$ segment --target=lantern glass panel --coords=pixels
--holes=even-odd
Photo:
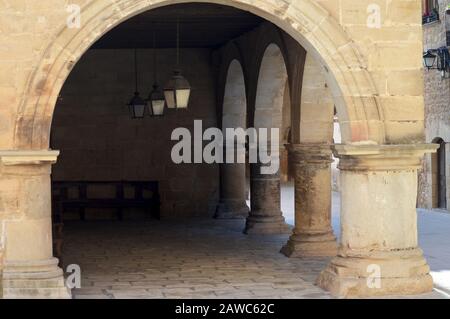
[[[129,107],[132,118],[143,118],[145,114],[146,102],[140,97],[138,92],[136,92],[134,96],[131,100],[129,104]]]
[[[170,88],[166,89],[164,91],[165,98],[167,105],[168,108],[176,108],[176,102],[175,97],[174,90]]]
[[[143,118],[145,113],[145,105],[134,105],[132,106],[133,112],[132,116],[135,118]]]
[[[159,89],[159,86],[155,83],[147,101],[150,114],[153,116],[159,116],[163,115],[165,106],[165,97],[163,91]]]
[[[135,105],[130,105],[131,116],[136,119],[139,119],[144,117],[145,113],[145,104],[133,104]]]
[[[190,89],[177,89],[176,92],[176,98],[177,108],[187,108],[188,106],[190,94]]]
[[[164,114],[165,100],[154,100],[151,102],[152,106],[152,115],[156,116],[160,116]]]

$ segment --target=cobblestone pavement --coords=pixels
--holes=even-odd
[[[64,264],[79,264],[82,271],[82,288],[73,290],[73,298],[274,298],[332,298],[329,294],[314,285],[315,278],[327,263],[328,259],[289,259],[278,252],[289,236],[248,236],[243,234],[244,221],[190,219],[190,220],[135,222],[132,221],[112,222],[91,221],[67,223],[65,228],[66,240]],[[442,297],[438,292],[419,297],[432,298]]]

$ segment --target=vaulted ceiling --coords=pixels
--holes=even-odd
[[[122,23],[102,37],[93,47],[97,49],[136,48],[153,48],[153,33],[156,37],[156,47],[161,48],[172,48],[176,46],[176,22],[180,20],[180,46],[193,48],[204,47],[218,47],[238,36],[257,27],[264,19],[245,11],[221,5],[197,3],[190,3],[166,6],[145,12]]]

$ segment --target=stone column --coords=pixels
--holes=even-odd
[[[231,219],[246,218],[248,215],[249,209],[246,203],[246,180],[245,169],[246,171],[245,162],[245,146],[243,145],[239,147],[230,146],[225,148],[225,154],[230,151],[237,153],[235,163],[224,163],[220,165],[221,179],[220,200],[216,211],[215,218],[222,219]]]
[[[3,298],[70,298],[70,292],[65,286],[62,269],[58,268],[58,260],[53,257],[52,246],[51,191],[50,178],[51,164],[55,163],[59,152],[55,151],[0,151],[0,220],[1,224],[0,235],[0,243],[3,247]]]
[[[339,167],[341,171],[341,240],[338,254],[317,279],[317,284],[335,295],[348,297],[357,296],[398,295],[426,293],[432,290],[432,279],[429,273],[429,267],[423,256],[422,250],[418,247],[416,206],[417,190],[417,174],[423,154],[436,151],[436,145],[431,144],[409,145],[367,145],[363,146],[335,145],[336,156],[340,158]]]
[[[281,210],[281,206],[280,169],[276,173],[270,175],[261,173],[261,169],[266,164],[256,163],[251,164],[250,187],[250,195],[251,209],[246,222],[245,234],[287,234],[291,232],[290,228],[286,223]],[[278,149],[271,154],[271,158],[279,160],[279,151]]]
[[[289,180],[289,153],[287,147],[290,144],[283,144],[280,148],[280,170],[281,174],[280,178],[281,182],[288,182]]]
[[[337,252],[337,243],[331,225],[331,173],[332,153],[330,145],[314,144],[291,144],[288,149],[289,150],[290,162],[294,167],[295,177],[295,227],[293,233],[288,242],[282,249],[281,252],[289,257],[326,256],[335,256]]]

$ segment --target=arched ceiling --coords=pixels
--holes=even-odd
[[[92,48],[99,49],[142,48],[153,48],[153,31],[155,31],[157,48],[172,48],[176,46],[176,20],[180,20],[180,46],[192,48],[207,47],[215,48],[257,27],[264,19],[245,11],[230,7],[212,4],[198,3],[190,3],[167,6],[145,12],[121,24],[102,37]]]

